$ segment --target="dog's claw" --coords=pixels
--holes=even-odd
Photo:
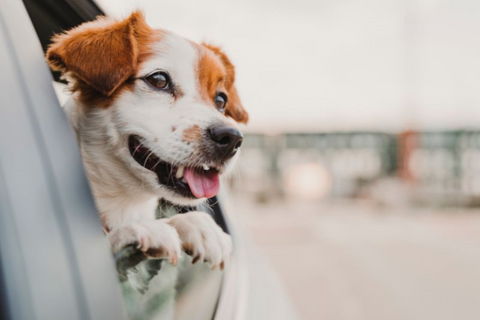
[[[177,266],[178,262],[178,257],[176,254],[172,257],[171,262],[173,266]]]
[[[231,254],[232,248],[232,242],[230,236],[220,228],[209,214],[202,212],[195,211],[184,214],[174,216],[168,219],[168,223],[176,229],[182,242],[183,251],[192,256],[192,264],[196,264],[198,261],[208,263],[209,267],[213,269],[223,269],[225,264]]]
[[[192,261],[192,264],[196,264],[200,259],[200,255],[198,255],[194,257]]]

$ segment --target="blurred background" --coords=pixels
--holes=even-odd
[[[205,41],[222,46],[237,67],[237,88],[251,119],[250,124],[242,128],[246,136],[238,169],[229,182],[231,206],[239,223],[282,282],[302,319],[480,319],[480,0],[329,0],[161,1],[97,0],[110,15],[123,17],[136,8],[143,9],[151,26],[168,29],[195,41]]]

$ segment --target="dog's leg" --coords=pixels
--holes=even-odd
[[[133,222],[125,223],[116,227],[108,234],[108,238],[111,244],[112,250],[116,258],[118,271],[122,280],[127,280],[126,271],[134,267],[143,260],[151,258],[158,259],[166,259],[175,266],[181,254],[181,244],[179,236],[176,230],[168,224],[166,219],[161,219],[157,220],[142,220]]]
[[[199,261],[210,262],[212,269],[218,268],[223,269],[225,263],[230,257],[232,250],[232,242],[231,237],[220,228],[209,214],[202,212],[196,211],[183,214],[179,214],[168,219],[168,223],[176,229],[182,242],[182,246],[186,253],[193,257],[192,263]]]

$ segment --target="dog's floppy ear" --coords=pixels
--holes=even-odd
[[[235,69],[233,65],[227,56],[219,47],[204,43],[202,44],[215,53],[220,59],[225,68],[227,74],[226,79],[225,85],[228,92],[228,102],[224,114],[232,118],[236,121],[242,123],[247,123],[249,119],[249,116],[247,112],[243,107],[234,84],[235,80]]]
[[[105,18],[99,18],[95,21],[86,23],[63,34],[54,36],[53,41],[47,52],[47,60],[52,69],[65,73],[69,72],[75,77],[84,82],[102,94],[109,96],[134,73],[137,64],[138,52],[137,36],[145,33],[146,28],[150,29],[146,24],[142,13],[136,11],[123,21],[112,21]]]
[[[228,96],[228,102],[225,111],[225,115],[229,116],[238,122],[243,123],[247,123],[249,119],[249,116],[245,109],[244,109],[237,92],[236,88],[232,84],[232,86],[228,91],[229,95]]]

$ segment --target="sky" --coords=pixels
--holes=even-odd
[[[97,0],[111,16],[124,17],[134,9],[142,9],[151,27],[167,29],[195,41],[206,41],[223,47],[237,68],[237,86],[244,105],[249,112],[251,121],[243,130],[262,133],[366,130],[396,132],[407,129],[428,130],[480,129],[480,1],[476,0],[269,0],[188,0],[167,1],[163,0]]]

